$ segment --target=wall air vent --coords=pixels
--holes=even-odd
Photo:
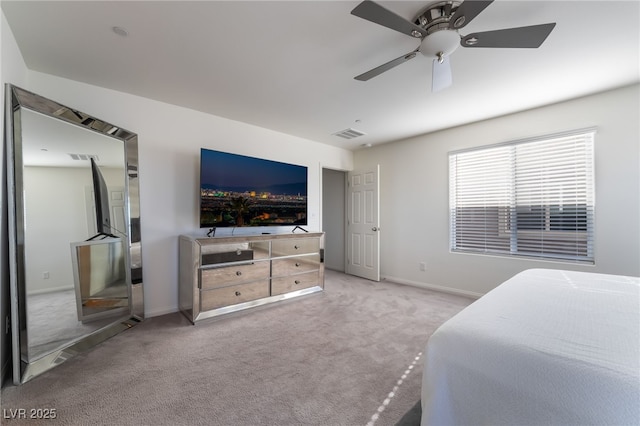
[[[91,159],[94,159],[94,161],[98,162],[100,158],[96,155],[88,154],[80,154],[70,153],[68,154],[73,160],[88,161]]]
[[[359,131],[351,128],[349,128],[335,133],[332,135],[337,136],[346,139],[352,139],[361,136],[365,135],[365,133]]]

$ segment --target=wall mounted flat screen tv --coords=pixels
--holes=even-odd
[[[200,160],[200,228],[231,227],[296,226],[307,225],[307,167],[202,148]]]
[[[94,159],[90,157],[90,162],[92,174],[94,200],[95,204],[95,211],[97,235],[96,235],[90,239],[93,239],[99,236],[109,236],[113,237],[112,232],[109,201],[109,192],[104,178]]]

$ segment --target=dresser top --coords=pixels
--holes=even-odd
[[[231,243],[237,243],[255,241],[286,239],[297,238],[316,238],[321,237],[325,234],[322,232],[309,232],[305,233],[302,232],[298,233],[289,233],[267,234],[257,234],[233,236],[205,237],[189,235],[181,235],[180,238],[196,242],[201,245]]]

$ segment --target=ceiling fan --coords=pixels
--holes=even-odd
[[[351,14],[421,40],[420,45],[415,50],[355,77],[356,80],[366,81],[416,57],[418,53],[433,59],[432,92],[436,92],[452,85],[452,76],[449,57],[459,46],[470,48],[538,48],[557,24],[553,23],[473,33],[465,36],[460,35],[457,31],[469,23],[487,7],[491,4],[494,0],[467,0],[463,1],[449,0],[431,4],[417,14],[413,23],[370,0],[365,0],[352,10]]]

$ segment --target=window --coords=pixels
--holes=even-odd
[[[532,257],[593,263],[594,192],[593,153],[594,130],[585,130],[533,140],[521,141],[450,153],[450,242],[452,251]]]

